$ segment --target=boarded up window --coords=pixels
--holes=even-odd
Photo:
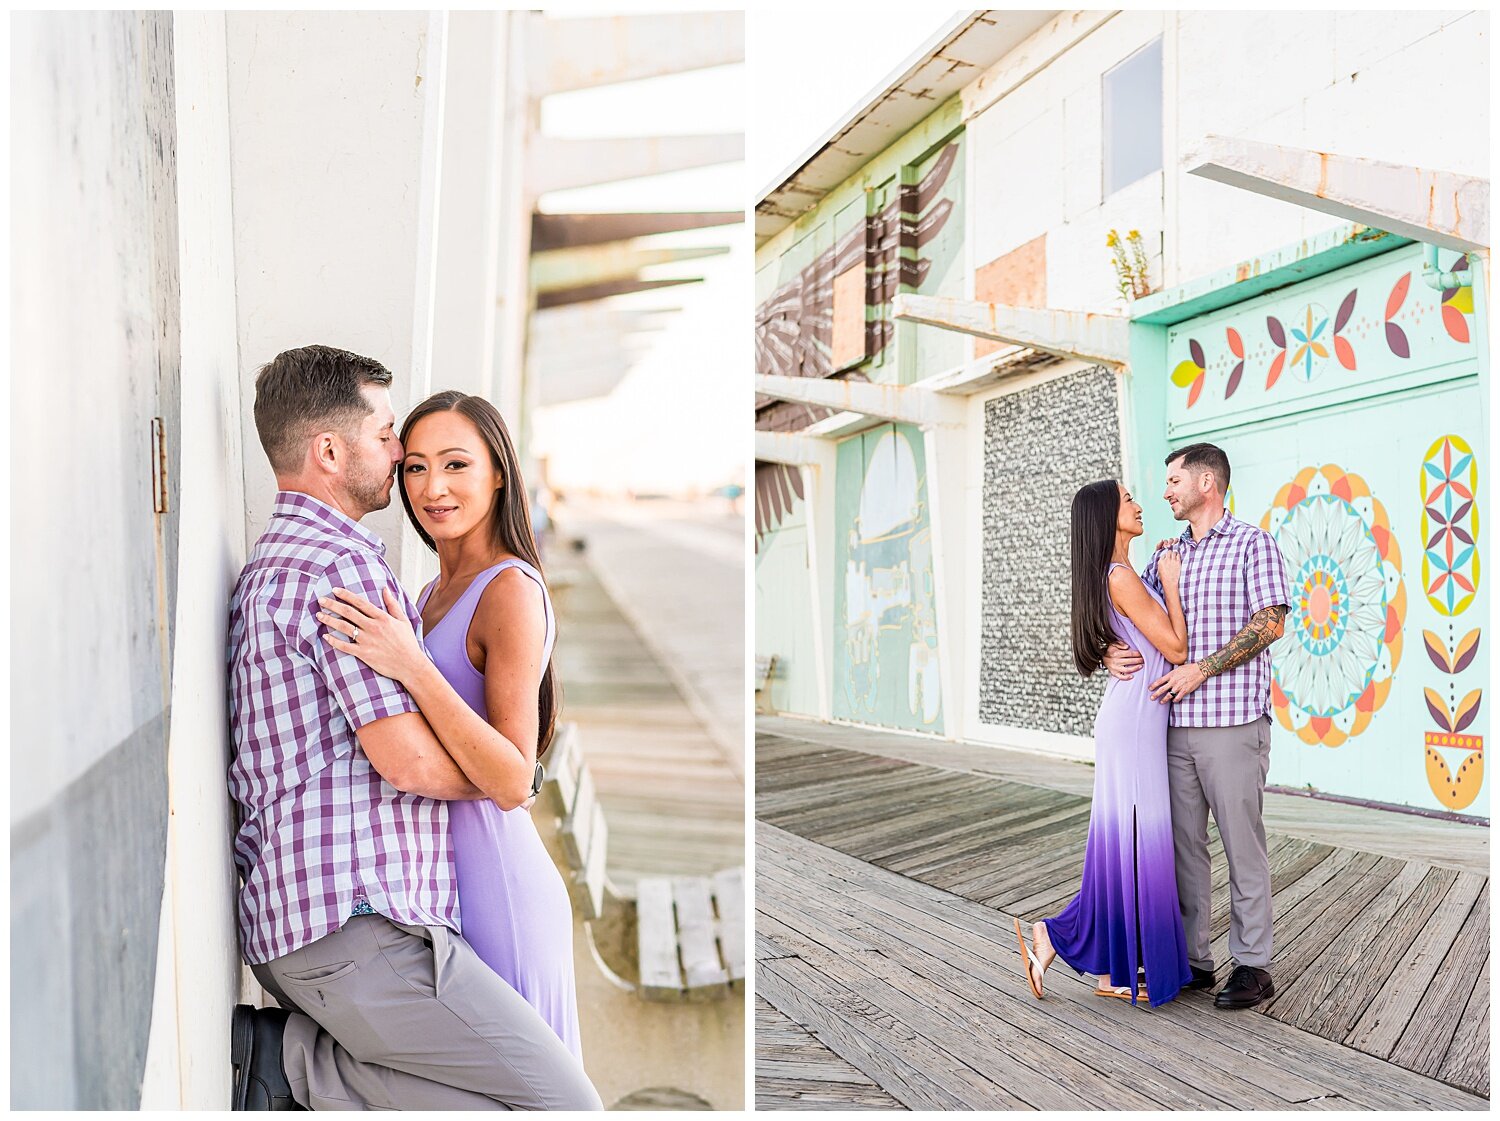
[[[1046,236],[1042,235],[999,257],[978,269],[975,276],[975,298],[982,302],[1022,307],[1044,308],[1047,300],[1046,271]],[[1007,344],[991,340],[975,339],[975,357],[981,357],[1001,349]]]

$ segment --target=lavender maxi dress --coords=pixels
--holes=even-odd
[[[1133,1003],[1137,997],[1137,971],[1143,959],[1150,1005],[1170,1002],[1191,978],[1176,883],[1166,753],[1168,707],[1151,699],[1149,685],[1169,671],[1166,660],[1130,620],[1111,607],[1111,622],[1118,638],[1144,656],[1144,666],[1129,682],[1110,678],[1095,722],[1095,783],[1080,891],[1057,917],[1044,921],[1058,957],[1078,971],[1109,976],[1113,985],[1129,984]],[[1162,598],[1148,588],[1159,604]]]
[[[571,905],[565,885],[525,808],[506,811],[486,800],[449,802],[449,825],[456,868],[462,935],[483,961],[537,1010],[573,1054],[581,1059],[574,976]],[[543,665],[550,656],[555,636],[555,619],[541,574],[523,560],[507,560],[481,572],[438,623],[424,637],[425,645],[444,677],[474,710],[488,720],[483,676],[469,660],[465,639],[484,588],[506,568],[518,568],[541,585],[547,621]],[[429,584],[417,607],[424,608],[431,591]]]

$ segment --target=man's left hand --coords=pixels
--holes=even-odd
[[[1151,697],[1164,705],[1182,699],[1199,687],[1207,678],[1195,663],[1189,663],[1174,668],[1170,673],[1151,684]]]

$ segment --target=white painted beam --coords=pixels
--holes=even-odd
[[[540,41],[529,57],[529,92],[535,97],[740,62],[744,59],[744,13],[736,11],[658,15],[637,15],[557,20],[534,14],[533,36]]]
[[[898,293],[893,302],[893,317],[1029,348],[1062,357],[1122,366],[1129,364],[1129,320],[1119,316],[1010,306],[967,300]]]
[[[925,426],[962,424],[963,409],[960,403],[927,390],[904,386],[822,378],[810,378],[760,374],[755,377],[754,392],[784,400],[812,404],[887,420]]]
[[[756,460],[793,466],[807,466],[832,469],[836,453],[835,445],[832,441],[800,432],[781,432],[755,431],[754,436],[754,454]]]
[[[1489,183],[1487,179],[1244,139],[1209,136],[1187,161],[1191,174],[1455,251],[1464,252],[1489,247]]]
[[[534,195],[744,160],[744,135],[740,133],[646,137],[566,139],[541,135],[534,137],[528,155],[531,172],[530,184]]]

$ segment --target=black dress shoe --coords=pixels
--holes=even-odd
[[[282,1040],[289,1013],[281,1009],[257,1009],[245,1004],[234,1008],[231,1035],[231,1058],[234,1075],[231,1109],[253,1111],[303,1109],[292,1096],[282,1063]]]
[[[1270,972],[1256,967],[1240,965],[1235,970],[1227,984],[1215,997],[1215,1004],[1217,1008],[1235,1009],[1252,1007],[1276,995]]]
[[[1194,990],[1208,990],[1213,988],[1216,983],[1216,975],[1214,969],[1205,969],[1190,965],[1192,979],[1183,987]]]

